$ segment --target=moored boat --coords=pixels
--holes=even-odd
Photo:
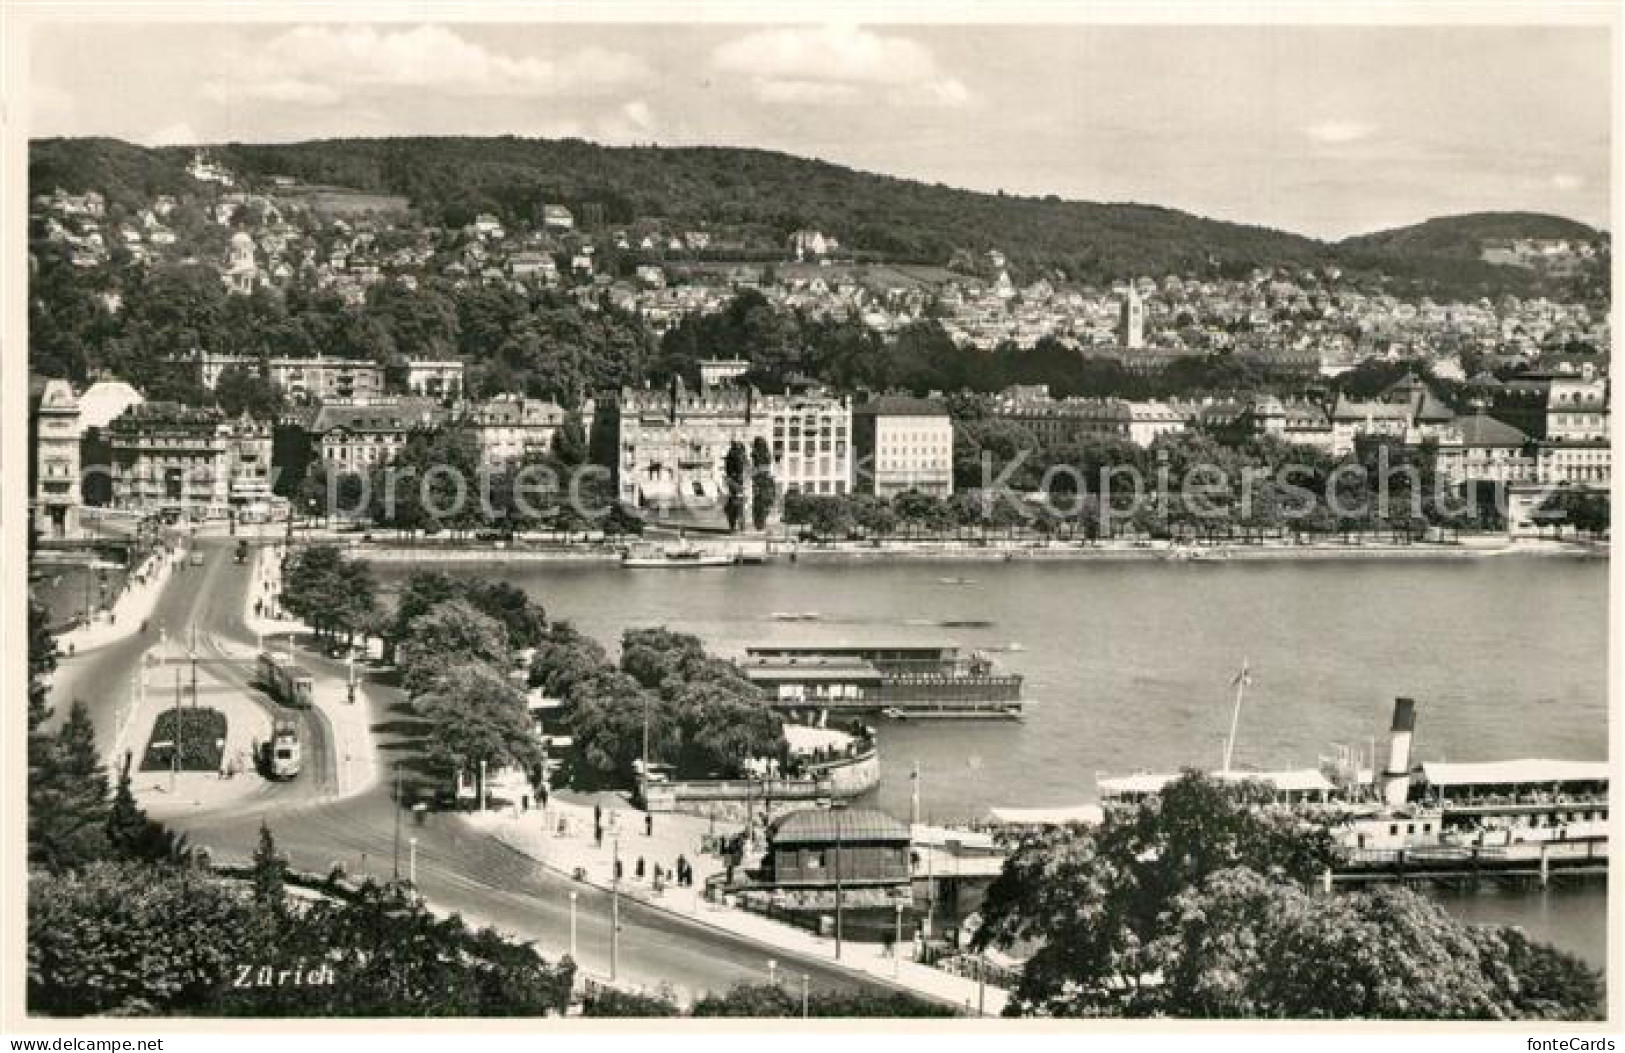
[[[736,562],[736,557],[726,552],[706,550],[686,543],[660,548],[650,546],[626,550],[622,556],[622,566],[629,568],[672,568],[733,566]]]

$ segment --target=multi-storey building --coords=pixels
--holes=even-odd
[[[881,396],[855,409],[853,415],[855,490],[888,499],[911,490],[943,499],[953,494],[953,425],[945,408],[937,401],[901,396]]]
[[[995,405],[995,415],[1020,425],[1046,446],[1075,443],[1087,438],[1129,438],[1134,420],[1128,403],[1117,399],[1051,398],[1047,386],[1029,385],[1007,389]]]
[[[273,473],[272,469],[273,433],[270,423],[256,420],[246,415],[222,425],[221,433],[224,439],[228,502],[231,508],[240,512],[249,509],[266,509],[272,499]]]
[[[1576,374],[1529,372],[1510,378],[1495,394],[1491,414],[1539,440],[1557,442],[1589,442],[1607,439],[1609,432],[1608,380],[1593,374]]]
[[[463,389],[464,363],[459,360],[408,359],[406,365],[406,389],[413,396],[440,399],[451,399],[460,397]]]
[[[775,475],[783,492],[841,496],[849,492],[852,475],[852,412],[847,399],[818,393],[770,396],[762,401],[770,423]]]
[[[1164,435],[1181,433],[1187,429],[1187,417],[1173,406],[1163,401],[1129,402],[1127,406],[1129,413],[1128,438],[1138,446],[1148,447],[1158,438]]]
[[[272,358],[265,363],[269,378],[294,402],[326,401],[353,401],[380,398],[384,392],[384,369],[376,363],[317,355],[312,358]],[[213,392],[223,371],[231,367],[253,370],[259,369],[258,360],[248,356],[200,354],[198,358],[201,386]]]
[[[389,463],[415,433],[440,427],[446,414],[432,399],[394,399],[352,404],[329,404],[318,407],[308,418],[305,429],[329,472],[364,474],[375,467]]]
[[[1521,484],[1534,482],[1536,475],[1536,460],[1529,436],[1517,428],[1483,413],[1460,417],[1437,445],[1435,465],[1440,476],[1457,485],[1484,483],[1495,484]]]
[[[771,441],[771,420],[760,395],[751,388],[726,386],[691,394],[679,379],[669,388],[622,389],[619,399],[619,490],[622,501],[642,507],[719,507],[727,493],[725,460],[732,445],[739,442],[749,454],[758,439]]]
[[[82,504],[80,443],[81,439],[81,413],[79,401],[68,381],[58,379],[47,381],[35,406],[34,444],[36,463],[34,495],[34,515],[37,532],[43,537],[62,538],[76,534]]]
[[[108,425],[112,500],[113,507],[145,513],[185,514],[195,519],[227,515],[230,497],[227,432],[222,416],[214,409],[194,409],[170,402],[153,402],[132,406]]]
[[[479,442],[483,462],[491,466],[551,452],[555,436],[566,420],[568,412],[551,400],[530,399],[512,395],[503,395],[472,406],[465,419],[474,430]]]
[[[1332,430],[1331,452],[1339,456],[1352,452],[1358,439],[1365,438],[1391,439],[1411,446],[1444,439],[1457,416],[1427,385],[1412,375],[1392,385],[1374,400],[1356,400],[1340,393],[1330,414]]]

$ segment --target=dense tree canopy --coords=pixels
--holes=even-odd
[[[975,944],[1017,948],[1027,959],[1006,1011],[1013,1015],[1453,1019],[1588,1018],[1600,1011],[1597,978],[1575,959],[1508,930],[1464,925],[1418,893],[1400,889],[1328,895],[1313,890],[1334,856],[1326,827],[1271,803],[1271,790],[1259,784],[1229,784],[1189,772],[1142,805],[1110,811],[1101,826],[1053,831],[1022,840],[989,890]]]

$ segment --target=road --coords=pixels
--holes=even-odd
[[[351,873],[387,878],[412,866],[409,839],[416,836],[417,887],[432,905],[534,942],[545,957],[556,958],[570,951],[571,893],[576,892],[577,961],[584,969],[601,976],[611,975],[611,894],[569,880],[475,829],[456,813],[428,813],[419,825],[409,813],[396,809],[388,781],[352,796],[336,798],[332,730],[317,712],[306,725],[308,773],[220,811],[167,820],[218,859],[246,859],[256,846],[259,821],[267,822],[294,868],[323,874],[339,862]],[[177,568],[156,604],[148,635],[110,644],[63,663],[53,690],[60,713],[63,698],[81,697],[89,704],[103,746],[111,745],[121,694],[161,624],[171,636],[197,630],[198,648],[211,671],[250,692],[248,667],[223,659],[251,654],[256,643],[242,620],[250,573],[231,559],[232,540],[217,538],[193,542],[206,559],[205,566]],[[652,988],[665,984],[688,996],[767,978],[769,960],[777,961],[780,979],[793,983],[806,976],[811,989],[888,989],[883,982],[848,972],[830,961],[788,953],[623,897],[618,978]],[[375,731],[387,750],[388,707],[399,700],[399,691],[373,683],[365,693]],[[319,679],[344,677],[344,665],[307,653],[299,658]]]

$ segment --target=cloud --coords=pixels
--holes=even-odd
[[[746,77],[757,96],[767,102],[807,104],[845,104],[881,94],[893,102],[926,105],[961,106],[970,101],[971,93],[961,81],[944,73],[930,49],[906,37],[885,35],[850,25],[764,29],[724,43],[713,50],[710,63],[718,72]]]
[[[647,102],[641,99],[632,99],[596,121],[592,128],[591,137],[600,142],[612,144],[627,144],[650,141],[654,138],[655,114]]]
[[[1350,120],[1326,120],[1310,126],[1304,129],[1305,134],[1317,142],[1329,144],[1339,144],[1352,142],[1367,138],[1376,131],[1376,126],[1368,123]]]
[[[1550,181],[1554,188],[1565,191],[1573,191],[1581,189],[1587,181],[1582,177],[1571,173],[1556,173],[1551,176]]]
[[[395,91],[428,92],[463,98],[584,96],[597,94],[646,80],[652,72],[639,56],[597,47],[579,48],[560,58],[518,57],[494,51],[443,26],[431,25],[400,29],[358,25],[311,25],[285,30],[254,51],[229,54],[203,89],[216,102],[263,101],[318,107],[335,105],[361,94]]]

